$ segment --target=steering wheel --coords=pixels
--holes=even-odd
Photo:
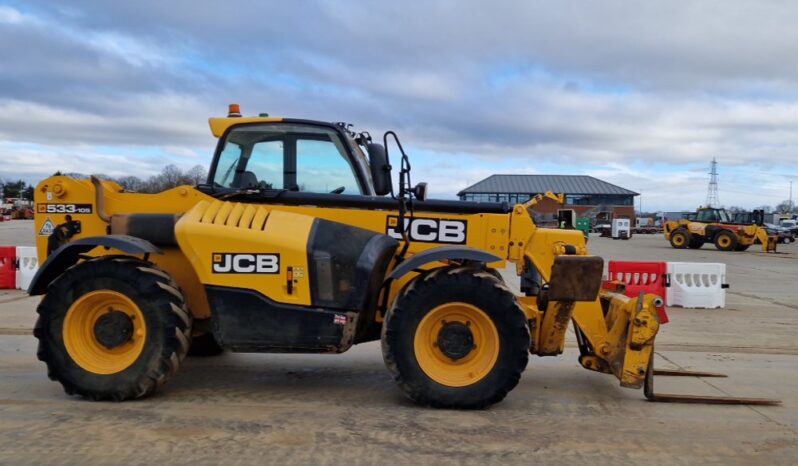
[[[335,194],[340,194],[344,192],[346,187],[342,186],[340,187],[339,187],[330,192],[330,193]]]

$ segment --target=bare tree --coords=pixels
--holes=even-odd
[[[196,165],[189,169],[185,173],[185,177],[189,183],[187,184],[196,185],[207,182],[207,172],[205,168],[201,165]]]
[[[794,205],[789,200],[785,200],[776,205],[775,210],[780,213],[792,213],[794,210]]]
[[[145,181],[135,176],[126,176],[115,179],[115,182],[119,184],[125,191],[132,192],[145,192],[147,185]]]
[[[159,174],[149,178],[147,182],[146,191],[152,193],[157,193],[183,184],[184,178],[183,172],[176,166],[172,164],[165,166],[160,174]]]

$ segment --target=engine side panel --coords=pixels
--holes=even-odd
[[[202,284],[224,287],[250,289],[281,303],[307,306],[311,304],[310,284],[306,249],[315,218],[310,216],[270,210],[263,206],[258,206],[216,201],[210,202],[203,201],[197,204],[178,221],[175,228],[178,243],[193,266]]]

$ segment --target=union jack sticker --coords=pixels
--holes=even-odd
[[[339,314],[335,314],[334,317],[334,324],[337,325],[346,325],[347,321],[347,319],[345,315]]]

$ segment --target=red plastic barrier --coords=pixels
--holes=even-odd
[[[16,254],[16,247],[10,247],[4,246],[0,248],[0,289],[16,289],[16,270],[15,266]]]
[[[608,265],[609,280],[617,280],[626,284],[626,288],[625,295],[631,297],[638,297],[640,292],[657,294],[664,301],[666,297],[666,290],[667,262],[661,262],[610,261]],[[667,314],[663,306],[656,309],[659,316],[661,325],[669,321]]]

